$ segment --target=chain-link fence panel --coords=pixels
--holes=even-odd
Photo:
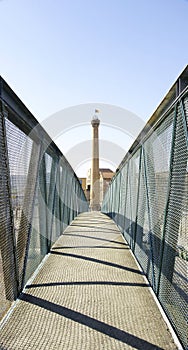
[[[165,109],[160,106],[155,123],[151,120],[152,127],[146,126],[134,144],[136,146],[125,157],[112,181],[103,201],[102,211],[111,216],[120,228],[125,238],[136,257],[161,303],[168,317],[185,349],[188,349],[187,334],[188,319],[187,315],[188,299],[188,242],[187,238],[188,216],[188,90],[186,89],[176,101],[170,100],[173,105],[168,104],[167,113],[163,114]]]
[[[77,214],[88,210],[88,204],[78,178],[66,159],[42,127],[5,82],[1,77],[0,99],[0,178],[1,182],[0,199],[0,215],[1,219],[0,230],[0,319],[22,290],[25,284],[37,268],[43,258],[50,250],[53,243]]]

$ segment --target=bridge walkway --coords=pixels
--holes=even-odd
[[[160,349],[173,350],[178,349],[153,297],[147,282],[136,263],[134,258],[115,223],[105,215],[98,212],[80,214],[65,231],[63,235],[58,239],[34,276],[28,283],[20,297],[3,320],[0,331],[0,350],[7,350],[82,350],[114,350],[129,349],[152,350]]]

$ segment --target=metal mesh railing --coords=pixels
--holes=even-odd
[[[102,211],[112,217],[120,228],[146,275],[152,287],[163,307],[185,349],[188,349],[187,334],[187,326],[188,316],[187,312],[188,294],[188,243],[187,238],[188,216],[188,138],[187,130],[188,122],[188,90],[185,89],[168,109],[165,114],[159,115],[149,132],[144,133],[135,147],[125,158],[113,179],[103,202]]]
[[[79,181],[68,162],[41,126],[4,81],[0,77],[0,177],[0,216],[1,220],[0,231],[0,318],[5,314],[11,303],[18,295],[43,258],[50,250],[52,244],[62,233],[66,226],[80,213],[88,210],[88,205]]]

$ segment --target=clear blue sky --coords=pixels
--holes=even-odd
[[[1,35],[0,42],[0,73],[40,122],[56,111],[71,106],[93,102],[116,105],[127,109],[135,113],[146,121],[150,116],[188,62],[188,56],[187,35],[188,31],[188,0],[182,0],[39,0],[0,0]]]

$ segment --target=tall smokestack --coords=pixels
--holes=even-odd
[[[90,199],[90,207],[92,211],[99,211],[100,209],[100,194],[99,173],[99,145],[98,130],[100,122],[99,118],[98,120],[98,115],[99,111],[95,109],[95,113],[91,121],[92,129],[92,159],[91,174],[91,178]]]

